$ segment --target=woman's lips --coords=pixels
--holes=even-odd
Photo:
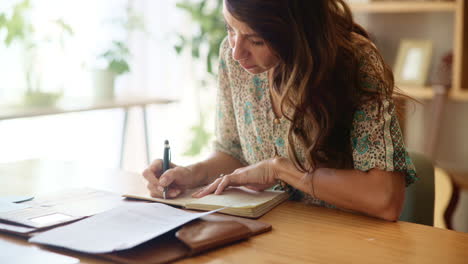
[[[243,68],[248,70],[256,67],[256,65],[252,65],[246,66],[242,64],[241,65]]]

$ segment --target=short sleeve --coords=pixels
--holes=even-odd
[[[386,98],[381,105],[373,100],[368,100],[359,107],[354,114],[351,132],[352,153],[354,168],[362,171],[366,171],[375,168],[387,171],[396,171],[404,173],[407,186],[417,180],[416,170],[410,157],[405,147],[403,135],[397,117],[394,103],[391,98]],[[378,92],[385,84],[383,77],[383,68],[373,48],[364,49],[366,54],[360,62],[361,76],[360,82],[364,90]]]
[[[243,164],[247,164],[244,158],[238,132],[236,118],[233,103],[233,98],[231,88],[231,83],[229,75],[229,57],[230,59],[229,45],[226,38],[222,43],[220,49],[220,57],[218,79],[218,85],[216,105],[215,132],[214,150],[225,153],[237,159]]]
[[[371,169],[376,168],[387,171],[398,171],[404,173],[407,187],[417,179],[415,169],[403,142],[403,136],[395,112],[395,105],[387,99],[380,108],[376,103],[367,103],[355,112],[351,134],[351,139],[354,168],[363,171],[367,171]]]

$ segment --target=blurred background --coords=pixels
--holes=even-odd
[[[212,111],[214,107],[217,59],[219,43],[225,35],[223,23],[220,19],[220,1],[148,1],[106,0],[102,1],[16,0],[1,0],[0,8],[0,104],[9,108],[50,108],[75,105],[109,99],[122,100],[130,98],[162,98],[176,100],[170,105],[148,105],[148,128],[151,159],[162,156],[164,138],[171,140],[173,161],[182,164],[190,162],[209,152],[209,140],[213,133]],[[4,120],[0,122],[0,162],[5,162],[33,158],[76,160],[97,164],[107,167],[116,167],[119,161],[124,110],[115,109]],[[140,171],[146,167],[145,146],[141,111],[137,108],[129,111],[125,148],[124,169]],[[106,84],[113,81],[111,93]]]

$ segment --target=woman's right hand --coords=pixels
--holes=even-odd
[[[157,159],[146,169],[142,173],[144,177],[148,182],[147,187],[152,197],[159,198],[163,198],[163,187],[169,186],[167,197],[171,198],[175,198],[181,194],[187,189],[192,188],[198,185],[193,174],[191,170],[187,167],[178,166],[172,163],[171,164],[169,169],[162,174],[163,160]]]

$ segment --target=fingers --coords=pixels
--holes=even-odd
[[[200,198],[213,193],[217,195],[221,195],[223,191],[230,186],[241,186],[242,184],[240,180],[242,176],[240,175],[242,174],[230,174],[232,175],[227,175],[221,178],[216,179],[215,181],[206,187],[197,192],[192,195],[192,197],[196,198]]]
[[[164,187],[169,186],[174,180],[175,176],[173,173],[169,173],[169,177],[162,178],[162,163],[163,163],[161,159],[157,159],[146,169],[142,173],[143,177],[148,181],[147,188],[149,190],[152,197],[159,198],[163,197],[163,191]],[[167,194],[169,198],[175,198],[183,192],[183,188],[176,185],[172,185],[169,189]],[[175,164],[171,163],[171,168],[176,168],[166,171],[169,172],[172,170],[178,170]]]
[[[214,193],[217,195],[221,194],[230,184],[230,178],[232,177],[225,177],[227,176],[220,178],[221,180],[220,184],[217,187]]]
[[[144,178],[148,181],[148,183],[155,185],[159,185],[159,180],[156,174],[149,168],[148,168],[144,170],[142,174]]]
[[[160,177],[163,172],[162,173],[163,164],[163,160],[159,159],[157,159],[152,162],[148,168],[144,170],[143,175],[146,177],[150,178],[150,176],[152,176],[158,178]],[[170,165],[170,168],[174,168],[178,166],[172,162]]]
[[[227,187],[232,186],[242,186],[246,183],[242,180],[244,177],[244,173],[234,173],[220,178],[221,181],[217,187],[215,193],[216,194],[218,195],[222,193]]]
[[[158,178],[159,178],[162,172],[162,160],[160,159],[158,159],[154,161],[153,162],[148,168],[144,170],[142,174],[147,181],[155,185],[157,185],[159,182]]]
[[[158,188],[158,186],[153,184],[150,182],[148,182],[147,187],[147,188],[149,191],[151,197],[158,198],[162,197],[162,193]]]
[[[151,197],[158,198],[163,198],[163,187],[161,186],[154,185],[150,183],[148,183],[147,187],[150,192]],[[169,189],[167,194],[169,198],[175,198],[181,194],[182,192],[183,194],[183,189],[178,186],[172,186]]]
[[[163,173],[159,179],[159,185],[163,186],[161,187],[166,187],[170,185],[174,182],[177,183],[177,179],[181,177],[189,177],[184,173],[184,169],[180,167],[176,167],[171,169],[170,169]]]
[[[221,178],[219,178],[217,179],[209,185],[204,188],[203,188],[197,192],[193,194],[192,193],[192,197],[196,198],[200,198],[212,193],[216,190],[221,181]]]

